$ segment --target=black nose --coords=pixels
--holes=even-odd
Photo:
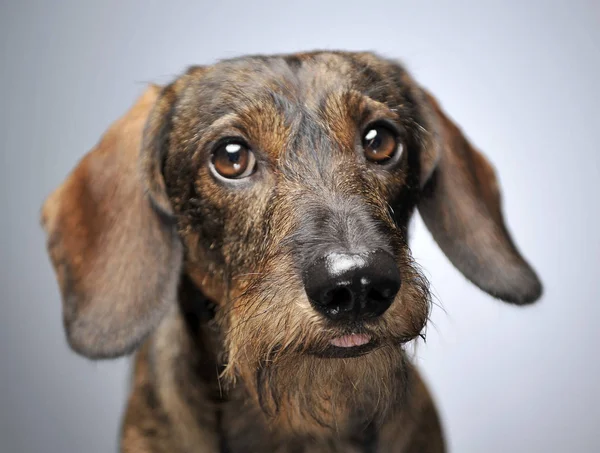
[[[332,320],[354,320],[372,318],[379,316],[385,312],[391,304],[401,285],[400,274],[393,256],[383,250],[366,254],[355,254],[331,253],[313,263],[303,274],[303,278],[306,292],[314,308]]]

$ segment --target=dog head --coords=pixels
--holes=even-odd
[[[365,419],[377,420],[402,396],[403,344],[419,335],[427,320],[430,302],[427,283],[412,260],[408,242],[408,223],[415,207],[448,259],[472,282],[491,295],[518,305],[533,302],[541,294],[541,283],[515,247],[502,217],[498,184],[492,166],[468,141],[435,101],[400,65],[367,53],[316,52],[298,55],[231,59],[209,67],[193,67],[166,88],[152,86],[123,118],[116,122],[44,206],[42,216],[63,296],[65,328],[72,348],[88,357],[115,357],[133,350],[176,303],[178,282],[184,273],[217,305],[217,320],[222,329],[226,362],[224,375],[230,382],[241,381],[266,412],[289,421],[310,419],[321,426],[330,426],[340,413],[361,413]]]

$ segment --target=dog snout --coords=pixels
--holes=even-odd
[[[315,309],[330,319],[338,321],[349,321],[375,318],[381,315],[389,308],[401,286],[401,276],[393,256],[385,251],[378,250],[371,253],[363,254],[339,253],[330,253],[312,263],[303,274],[305,290],[310,301]]]

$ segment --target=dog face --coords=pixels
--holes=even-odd
[[[43,221],[49,233],[49,250],[58,273],[64,300],[65,328],[74,349],[93,358],[120,355],[134,348],[175,304],[177,283],[184,272],[217,304],[217,321],[222,330],[226,365],[224,376],[232,385],[238,378],[266,413],[299,431],[311,426],[328,429],[346,416],[378,421],[402,398],[404,362],[402,345],[420,334],[427,320],[430,302],[427,283],[412,261],[407,235],[409,218],[417,207],[434,237],[451,261],[474,283],[492,295],[517,304],[533,302],[542,292],[537,277],[515,248],[502,219],[497,181],[491,166],[469,143],[435,101],[399,65],[369,54],[322,52],[287,56],[241,58],[192,69],[164,89],[152,88],[109,132],[44,206]]]

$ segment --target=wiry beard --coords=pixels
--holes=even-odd
[[[407,383],[406,357],[402,347],[405,342],[419,335],[425,324],[429,311],[429,295],[427,283],[410,263],[400,269],[404,277],[399,298],[377,322],[364,328],[378,343],[376,348],[361,356],[349,358],[326,358],[318,354],[330,347],[330,340],[339,334],[339,330],[332,328],[309,304],[292,265],[283,261],[287,258],[283,255],[271,269],[266,269],[232,300],[221,319],[225,336],[227,363],[223,376],[228,384],[235,385],[238,379],[269,419],[270,425],[313,436],[355,429],[361,425],[379,425],[402,403]]]
[[[393,347],[386,345],[360,357],[340,359],[322,358],[305,354],[291,355],[280,361],[275,365],[266,363],[256,372],[255,389],[260,406],[272,419],[297,433],[317,435],[323,432],[335,432],[340,433],[368,425],[379,425],[384,421],[392,409],[399,405],[405,392],[407,369],[404,365],[404,355],[400,346]]]

